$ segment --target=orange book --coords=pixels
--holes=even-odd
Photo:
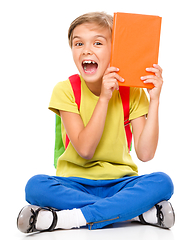
[[[118,73],[121,77],[125,79],[124,83],[119,82],[119,85],[124,86],[136,87],[145,88],[153,88],[153,84],[144,84],[140,77],[153,74],[146,71],[145,69],[148,67],[152,67],[154,63],[158,64],[159,44],[160,38],[161,22],[162,18],[158,16],[124,13],[114,13],[113,25],[112,40],[112,48],[110,65],[119,68],[120,70]]]

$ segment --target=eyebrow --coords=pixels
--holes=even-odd
[[[105,39],[106,41],[107,39],[105,36],[101,35],[96,35],[92,38],[96,38],[100,37]],[[74,36],[72,40],[74,40],[76,38],[82,39],[81,38],[80,36]]]

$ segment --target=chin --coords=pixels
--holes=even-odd
[[[103,75],[95,73],[96,74],[87,74],[82,72],[81,74],[85,81],[88,82],[92,82],[90,83],[94,82],[97,82],[102,79]]]

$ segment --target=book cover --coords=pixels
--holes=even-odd
[[[153,74],[146,71],[145,69],[148,67],[152,67],[154,63],[158,63],[159,46],[160,38],[161,22],[162,18],[158,16],[137,14],[123,13],[114,13],[113,25],[112,38],[112,43],[111,58],[110,65],[119,68],[120,70],[118,73],[121,77],[125,79],[124,83],[119,82],[119,85],[124,86],[136,87],[145,88],[153,88],[153,84],[144,84],[139,77]]]

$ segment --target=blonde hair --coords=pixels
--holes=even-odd
[[[113,18],[111,15],[107,14],[104,12],[90,12],[92,13],[87,13],[83,15],[80,16],[73,21],[70,26],[68,32],[68,39],[70,47],[72,48],[72,42],[73,34],[73,30],[78,26],[85,23],[94,23],[101,27],[104,27],[109,29],[110,31],[110,33],[112,33],[113,19]]]

